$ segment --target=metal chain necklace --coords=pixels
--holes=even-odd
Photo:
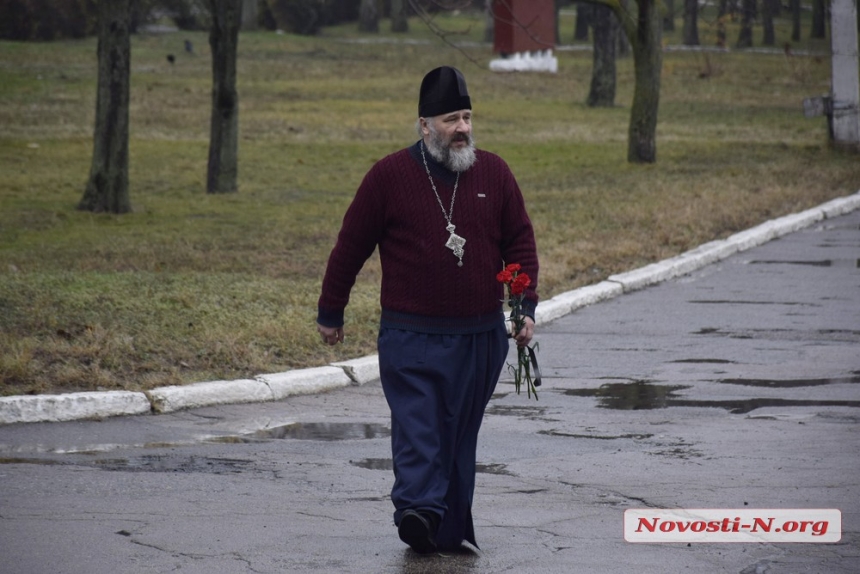
[[[456,178],[450,206],[447,212],[444,206],[431,175],[424,151],[424,144],[422,141],[420,147],[423,162],[430,184],[447,224],[446,229],[450,234],[445,246],[453,251],[453,253],[459,260],[457,264],[460,267],[464,266],[462,260],[464,253],[464,246],[467,240],[455,233],[455,225],[452,224],[452,219],[460,173],[458,171]]]

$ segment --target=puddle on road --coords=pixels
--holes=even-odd
[[[5,457],[0,457],[0,464],[25,464],[48,465],[58,465],[65,464],[63,462],[47,459],[27,458]]]
[[[709,300],[703,299],[701,300],[689,300],[688,303],[693,304],[720,305],[752,305],[775,306],[779,305],[784,306],[819,307],[822,306],[815,303],[788,301],[745,300],[732,300],[724,299]]]
[[[146,443],[142,444],[114,444],[62,449],[42,447],[31,449],[21,449],[15,452],[41,452],[58,455],[95,455],[122,448],[170,448],[182,446],[190,446],[201,443],[238,444],[257,443],[275,439],[285,439],[323,441],[337,441],[385,438],[390,436],[390,430],[384,424],[362,423],[294,423],[273,428],[263,429],[246,434],[239,435],[207,436],[187,441]],[[133,470],[156,469],[159,463],[158,457],[139,457],[135,459],[117,459],[116,464]],[[46,459],[6,457],[0,457],[0,464],[30,463],[35,464],[63,464]],[[100,459],[106,463],[110,467],[110,459]],[[205,466],[213,466],[204,462]]]
[[[357,461],[350,461],[350,464],[354,466],[370,470],[384,470],[389,471],[393,470],[393,463],[392,459],[378,458],[370,458]]]
[[[767,407],[837,406],[860,407],[860,401],[834,400],[800,400],[773,398],[759,398],[713,401],[687,399],[673,395],[677,391],[691,387],[680,385],[656,385],[643,380],[630,383],[614,383],[602,385],[595,389],[571,389],[564,391],[565,395],[595,398],[599,399],[598,407],[619,410],[646,410],[673,407],[696,407],[723,408],[734,414],[745,414],[757,409]]]
[[[570,396],[591,397],[600,399],[600,407],[621,410],[645,410],[668,407],[674,391],[690,388],[688,386],[676,385],[672,386],[652,384],[646,381],[637,381],[629,383],[611,383],[602,385],[595,389],[566,389],[565,394]]]
[[[240,473],[246,470],[254,468],[255,461],[243,459],[234,459],[190,456],[186,457],[151,455],[145,455],[136,457],[96,459],[84,465],[93,466],[102,470],[111,471],[140,472],[189,473],[228,474]]]
[[[367,423],[294,423],[286,425],[257,431],[249,436],[255,439],[287,439],[325,441],[334,441],[385,438],[390,436],[390,429],[381,424]]]
[[[481,474],[505,475],[509,476],[513,474],[507,470],[507,466],[505,464],[493,463],[488,464],[476,463],[476,473]]]
[[[819,386],[837,384],[853,384],[860,383],[860,376],[853,376],[849,377],[838,377],[832,378],[810,379],[775,380],[753,379],[742,379],[738,378],[730,379],[720,379],[715,382],[727,384],[756,387],[777,388],[790,388]]]
[[[721,359],[683,359],[671,361],[669,362],[674,363],[680,363],[703,364],[733,364],[736,362],[731,360]]]
[[[543,430],[536,433],[542,435],[560,437],[605,440],[632,439],[640,440],[650,438],[654,435],[650,433],[613,435],[595,435],[571,433],[553,430]]]
[[[757,339],[787,341],[794,341],[807,343],[811,341],[832,342],[860,342],[860,330],[840,329],[797,330],[789,329],[750,329],[728,330],[712,327],[706,327],[690,333],[694,335],[702,335],[722,337],[733,339]],[[696,362],[694,361],[680,360],[675,362]]]
[[[860,259],[827,259],[825,260],[753,260],[748,263],[752,265],[794,265],[801,266],[824,267],[826,268],[835,267],[860,268]]]
[[[544,415],[546,411],[545,407],[522,406],[512,405],[491,404],[485,411],[485,414],[490,415],[515,416],[529,418],[536,418]]]
[[[0,458],[0,464],[23,464],[77,466],[90,467],[108,471],[141,472],[186,473],[198,473],[217,474],[238,473],[254,468],[255,461],[251,460],[204,457],[182,457],[162,455],[144,455],[133,457],[84,459],[78,458],[60,461],[56,460],[32,458]]]
[[[393,471],[393,461],[389,458],[370,458],[357,461],[350,461],[350,465],[370,470],[374,470]],[[507,469],[506,465],[495,463],[482,464],[484,463],[476,463],[476,473],[483,474],[508,475],[512,474]]]

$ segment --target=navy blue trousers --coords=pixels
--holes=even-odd
[[[504,324],[501,320],[497,329],[483,333],[463,335],[436,335],[381,328],[378,341],[379,361],[382,386],[391,411],[391,441],[395,482],[390,495],[395,507],[394,521],[397,526],[405,509],[432,511],[441,518],[436,537],[439,549],[457,549],[465,539],[476,546],[471,512],[475,483],[477,439],[486,406],[491,397],[506,359],[509,344]]]

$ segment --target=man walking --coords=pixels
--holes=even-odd
[[[378,248],[382,268],[380,332],[377,340],[382,387],[391,411],[392,452],[395,481],[390,495],[395,507],[394,518],[400,538],[418,553],[458,549],[464,540],[476,546],[471,509],[474,491],[477,438],[484,412],[502,370],[508,351],[508,335],[501,306],[504,290],[495,277],[505,264],[518,263],[531,279],[524,301],[525,327],[513,335],[518,345],[527,345],[533,337],[538,264],[534,234],[518,184],[506,163],[494,154],[475,148],[472,133],[472,105],[462,73],[453,67],[439,67],[426,74],[420,87],[417,125],[420,141],[377,162],[365,176],[346,214],[336,244],[330,256],[319,299],[317,325],[324,343],[333,345],[343,340],[344,310],[357,275],[367,258]]]

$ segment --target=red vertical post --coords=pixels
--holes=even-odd
[[[494,0],[493,4],[494,28],[494,52],[501,54],[511,54],[525,52],[544,51],[554,49],[556,44],[555,5],[554,0]]]

